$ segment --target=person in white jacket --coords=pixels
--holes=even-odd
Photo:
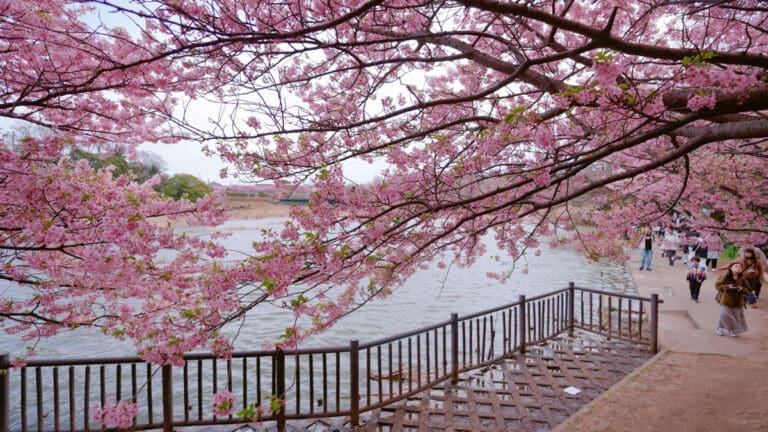
[[[665,231],[664,236],[662,243],[662,247],[664,250],[664,254],[668,259],[670,265],[673,265],[675,260],[683,258],[677,255],[677,251],[679,242],[679,237],[676,231],[674,231],[671,227],[667,227]]]

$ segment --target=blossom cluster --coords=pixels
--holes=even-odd
[[[97,404],[92,407],[92,418],[96,421],[106,426],[115,427],[122,429],[127,429],[131,427],[138,410],[138,405],[132,401],[122,400],[116,401],[111,396],[107,398],[106,402],[102,407]]]

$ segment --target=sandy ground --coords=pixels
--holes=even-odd
[[[768,382],[768,362],[724,355],[677,352],[665,350],[623,381],[617,384],[558,427],[555,431],[564,432],[607,432],[628,431],[639,432],[650,431],[699,432],[768,431],[768,398],[764,397]]]
[[[277,217],[288,217],[290,206],[288,205],[277,204],[269,200],[260,198],[252,198],[230,197],[232,209],[232,214],[231,219],[255,219]]]
[[[230,197],[231,213],[228,220],[240,220],[257,219],[281,217],[289,217],[290,205],[277,204],[273,200],[256,197],[247,198],[241,197]],[[154,217],[153,222],[160,226],[165,226],[168,222],[168,217]],[[179,227],[187,226],[184,220],[175,220],[172,225]]]

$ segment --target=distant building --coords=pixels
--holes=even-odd
[[[279,200],[279,204],[302,205],[309,205],[309,196],[310,190],[305,187],[301,187],[296,189],[292,192],[286,197]]]
[[[227,195],[237,197],[255,197],[270,198],[274,199],[277,195],[277,190],[275,186],[271,184],[237,184],[225,186],[225,188]]]

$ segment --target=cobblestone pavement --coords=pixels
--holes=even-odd
[[[341,419],[322,419],[289,424],[288,431],[329,431],[434,432],[549,431],[652,357],[646,346],[614,340],[584,332],[578,332],[573,338],[565,336],[529,348],[525,354],[517,353],[506,359],[484,368],[462,374],[457,385],[445,383],[415,396],[363,416],[364,424],[355,429]],[[276,431],[275,424],[239,426],[238,432],[265,431]],[[222,431],[221,427],[196,428],[197,432]]]

